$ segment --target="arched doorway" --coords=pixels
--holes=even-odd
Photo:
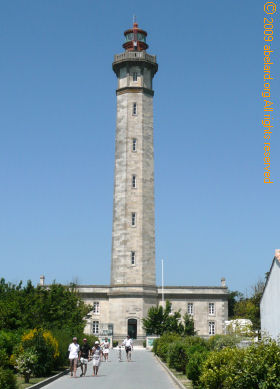
[[[130,337],[134,339],[138,338],[137,337],[137,320],[135,319],[128,319],[128,330],[127,332]]]

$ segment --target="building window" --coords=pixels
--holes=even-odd
[[[135,101],[133,104],[133,110],[132,111],[133,115],[137,115],[137,104]]]
[[[136,188],[136,175],[132,175],[132,188]]]
[[[209,335],[215,335],[215,322],[211,321],[208,323],[209,327]]]
[[[215,304],[213,303],[209,303],[209,315],[214,315],[215,313]]]
[[[98,334],[99,332],[99,321],[93,321],[93,334]]]
[[[134,265],[135,265],[135,259],[136,255],[135,257],[135,251],[131,251],[131,264]]]
[[[133,72],[133,81],[137,81],[137,72]]]
[[[93,304],[93,313],[95,314],[99,314],[100,313],[99,308],[99,302],[96,302],[96,300]]]
[[[193,303],[188,303],[187,309],[187,313],[190,315],[193,315]]]
[[[136,213],[134,212],[132,212],[131,217],[131,224],[132,226],[136,226]]]
[[[137,151],[137,140],[135,137],[132,141],[132,151],[135,152]]]

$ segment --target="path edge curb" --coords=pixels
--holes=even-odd
[[[186,389],[186,388],[177,378],[169,369],[166,365],[166,364],[163,363],[158,356],[154,355],[155,358],[162,367],[166,370],[169,375],[177,385],[180,389]]]
[[[66,374],[69,372],[69,369],[67,369],[63,371],[42,381],[38,383],[28,387],[27,389],[37,389],[41,388],[45,386]]]

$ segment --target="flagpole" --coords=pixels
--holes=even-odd
[[[162,305],[164,302],[164,271],[163,262],[163,258],[162,260]]]

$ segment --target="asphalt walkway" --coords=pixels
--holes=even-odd
[[[87,373],[85,377],[79,377],[81,372],[79,367],[77,371],[78,378],[71,378],[70,375],[66,375],[43,388],[50,389],[91,389],[95,388],[110,389],[178,389],[178,388],[166,372],[155,359],[150,351],[142,350],[136,350],[132,352],[132,362],[127,362],[125,359],[125,354],[123,350],[123,356],[122,363],[118,361],[118,350],[110,350],[109,359],[109,363],[102,362],[100,366],[98,376],[94,377],[92,375],[92,362],[89,363]]]

